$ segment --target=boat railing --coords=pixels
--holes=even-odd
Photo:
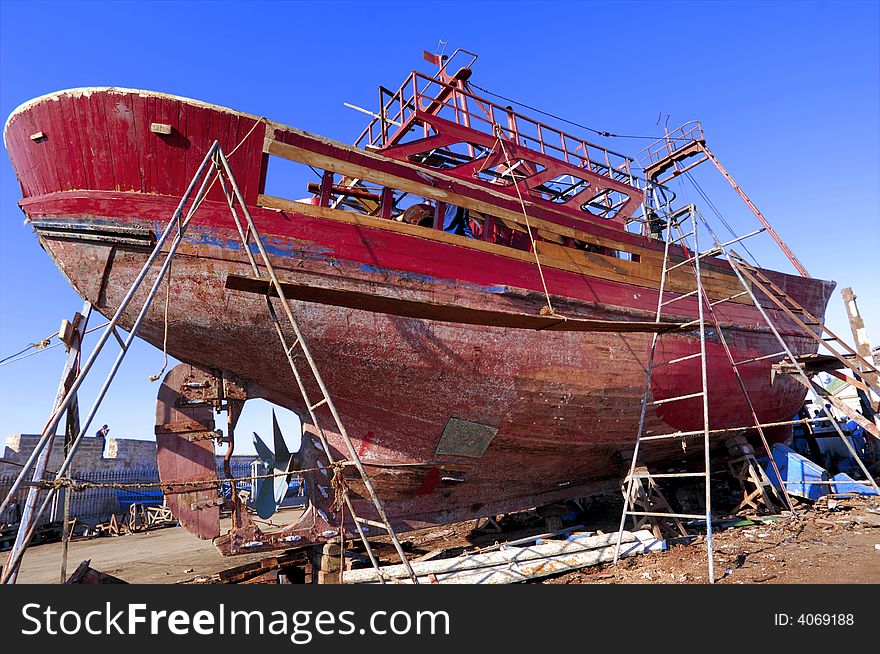
[[[705,141],[700,121],[690,121],[670,132],[644,148],[636,155],[636,159],[642,169],[648,169],[654,164],[671,157],[677,151],[682,149],[695,142]]]
[[[446,81],[413,70],[397,91],[392,92],[380,87],[380,109],[376,118],[370,122],[355,142],[355,146],[381,150],[398,144],[413,131],[421,129],[424,139],[431,135],[430,117],[437,116],[474,130],[496,136],[496,124],[507,141],[635,187],[636,181],[632,168],[634,159],[565,132],[472,93],[465,84],[470,70],[466,69],[468,74],[455,73]],[[476,156],[473,147],[469,146],[471,159]]]

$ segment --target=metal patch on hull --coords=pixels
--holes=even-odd
[[[498,428],[462,419],[451,417],[447,422],[442,435],[434,452],[439,455],[443,454],[476,458],[481,458],[498,432]]]

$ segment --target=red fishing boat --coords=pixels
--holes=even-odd
[[[211,104],[153,92],[116,88],[82,88],[47,94],[14,110],[3,136],[22,189],[21,207],[44,248],[79,294],[107,316],[116,310],[215,139],[225,153],[277,273],[291,288],[292,305],[331,396],[395,528],[411,529],[542,505],[617,487],[626,473],[638,425],[665,246],[648,229],[646,186],[632,159],[535,120],[477,94],[469,84],[472,61],[453,71],[451,58],[433,76],[413,72],[396,92],[380,89],[379,109],[354,146]],[[214,187],[197,211],[173,264],[168,310],[160,300],[148,313],[139,336],[166,350],[187,365],[165,379],[157,422],[163,479],[180,479],[214,454],[211,442],[184,440],[195,452],[184,466],[175,420],[193,417],[172,399],[195,379],[232,378],[242,397],[262,397],[303,416],[305,433],[297,460],[305,472],[310,507],[299,522],[268,534],[249,524],[216,541],[226,553],[320,541],[336,531],[330,476],[273,328],[221,188]],[[755,360],[738,368],[763,423],[789,420],[800,407],[806,392],[794,379],[770,373],[779,346],[726,261],[706,255],[702,279],[737,361]],[[710,427],[739,427],[750,411],[716,334],[708,330]],[[702,429],[702,402],[696,398],[648,407],[646,434]],[[821,320],[834,283],[762,270],[784,292]],[[701,390],[699,360],[655,369],[649,391],[656,401]],[[693,275],[683,266],[669,272],[668,289],[682,297],[664,314],[671,323],[691,323],[697,314]],[[266,194],[267,171],[284,160],[318,174],[289,199]],[[699,335],[685,329],[664,334],[656,356],[663,362],[698,351]],[[766,309],[795,354],[815,353],[816,345],[781,310]],[[184,520],[200,537],[217,537],[216,504],[207,503],[200,518]],[[682,460],[681,442],[672,441],[645,454],[654,463]],[[338,433],[327,432],[332,447],[347,458]],[[355,497],[359,513],[375,515],[367,499]],[[772,441],[786,437],[784,427],[765,431]],[[135,308],[124,313],[122,326],[131,327]],[[684,261],[683,251],[672,248],[672,261]]]

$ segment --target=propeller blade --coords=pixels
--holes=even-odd
[[[283,475],[274,477],[272,481],[274,482],[274,500],[277,508],[283,501],[288,489],[288,484],[286,476]],[[283,471],[275,470],[276,474]]]
[[[275,461],[286,461],[291,456],[278,424],[274,408],[272,412],[275,455]]]
[[[253,432],[254,440],[254,446],[261,461],[271,469],[274,468],[275,462],[275,456],[273,453],[256,432]]]
[[[275,451],[270,450],[267,444],[254,432],[254,445],[260,460],[277,476],[262,479],[254,503],[257,514],[263,519],[267,519],[273,515],[283,500],[287,493],[295,464],[295,456],[290,453],[284,439],[273,408],[272,416],[273,422],[273,438]]]
[[[275,496],[275,483],[278,478],[264,478],[260,480],[259,490],[254,502],[254,506],[258,516],[264,519],[268,519],[274,514],[277,509],[277,502]]]

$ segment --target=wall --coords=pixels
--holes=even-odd
[[[108,438],[84,437],[78,449],[71,468],[73,472],[109,472],[156,467],[156,441],[119,438]],[[31,434],[13,434],[7,436],[3,459],[0,463],[0,476],[17,474],[21,464],[25,463],[39,439],[39,435]],[[50,471],[58,470],[63,460],[63,436],[58,435],[55,439],[48,467]],[[232,457],[233,464],[246,463],[255,460],[255,455],[236,455]],[[222,457],[218,457],[218,466],[222,466]]]
[[[115,438],[85,437],[77,450],[71,470],[71,476],[78,481],[103,485],[103,488],[93,488],[72,493],[71,515],[86,523],[92,524],[105,521],[114,513],[118,515],[127,510],[131,501],[161,504],[162,498],[158,487],[145,485],[158,480],[155,441]],[[3,459],[0,463],[0,497],[5,497],[15,478],[38,442],[40,436],[31,434],[7,436]],[[232,456],[232,473],[234,477],[245,477],[250,474],[250,463],[257,458],[253,455]],[[17,493],[16,502],[0,518],[0,522],[16,523],[28,491],[25,486]],[[63,436],[56,436],[48,466],[49,474],[59,468],[63,460]],[[53,517],[47,512],[41,523],[53,518],[60,519],[61,494]],[[145,484],[142,488],[114,488],[113,484]],[[217,456],[218,477],[222,478],[223,459]]]

